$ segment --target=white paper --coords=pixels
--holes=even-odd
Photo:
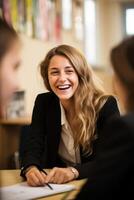
[[[53,190],[52,190],[46,185],[47,186],[36,187],[32,187],[28,186],[26,182],[24,182],[10,186],[2,187],[0,188],[0,192],[2,199],[3,200],[26,200],[35,199],[41,197],[43,197],[56,194],[59,193],[70,191],[74,189],[75,189],[75,187],[74,185],[64,184],[49,184],[52,186]]]

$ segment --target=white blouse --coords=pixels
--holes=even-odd
[[[62,128],[61,137],[59,148],[59,154],[63,161],[68,165],[70,165],[81,163],[80,155],[80,151],[79,148],[75,149],[74,147],[74,143],[73,134],[70,126],[66,118],[65,111],[61,103],[60,102],[61,112],[61,124]]]

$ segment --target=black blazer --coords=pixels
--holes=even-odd
[[[129,115],[119,118],[112,120],[107,126],[100,137],[97,147],[97,151],[96,162],[93,167],[89,169],[88,176],[88,181],[76,199],[82,200],[85,199],[89,199],[93,200],[100,199],[106,199],[110,200],[119,199],[134,199],[134,113],[129,114]]]
[[[49,92],[47,93],[39,94],[36,99],[32,117],[31,130],[23,152],[21,160],[21,166],[24,171],[27,167],[31,165],[35,165],[39,167],[47,168],[51,168],[57,166],[61,167],[65,167],[58,154],[59,145],[61,134],[61,114],[59,100],[55,94]],[[100,132],[105,125],[106,121],[115,115],[119,115],[119,112],[115,98],[111,96],[104,105],[101,110],[97,121],[96,130],[99,137]],[[97,139],[94,144],[93,154],[90,156],[84,156],[81,151],[81,159],[82,163],[76,167],[80,174],[79,178],[87,177],[88,168],[89,168],[91,164],[95,159],[97,153],[95,148]]]

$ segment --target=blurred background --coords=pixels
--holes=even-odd
[[[0,0],[0,13],[6,20],[10,24],[12,24],[19,34],[22,40],[22,62],[19,70],[20,90],[14,96],[7,109],[5,119],[0,119],[0,169],[18,167],[17,158],[18,154],[17,153],[20,146],[19,143],[22,132],[26,132],[25,126],[29,125],[35,98],[37,94],[46,91],[39,73],[39,64],[49,50],[56,45],[64,43],[72,45],[84,52],[88,61],[96,73],[101,78],[105,88],[108,92],[113,93],[112,84],[112,73],[110,67],[110,62],[109,57],[110,49],[126,36],[134,34],[134,0]]]

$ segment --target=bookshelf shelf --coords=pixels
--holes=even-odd
[[[29,116],[25,117],[21,118],[23,117],[19,118],[11,119],[0,119],[0,125],[29,125],[31,122],[31,117]]]

